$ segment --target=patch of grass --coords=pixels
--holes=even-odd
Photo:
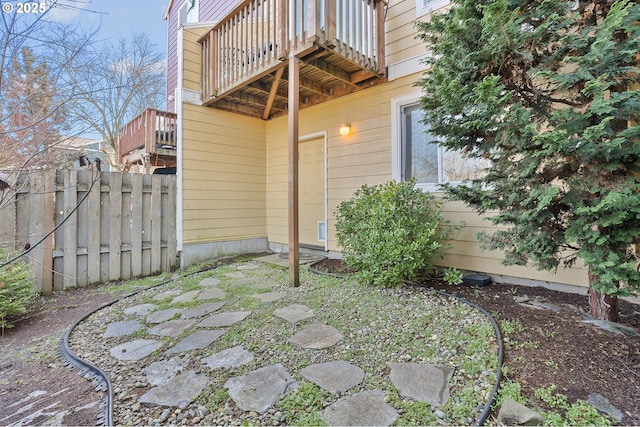
[[[545,425],[551,426],[558,425],[566,425],[575,426],[590,425],[607,426],[612,425],[612,420],[608,417],[600,413],[591,405],[585,401],[580,399],[569,405],[567,396],[556,392],[557,387],[553,384],[549,386],[539,388],[534,391],[534,396],[550,408],[545,417]]]
[[[54,360],[58,358],[57,350],[57,346],[60,339],[60,334],[53,334],[38,339],[34,344],[20,351],[15,357],[19,359],[44,361],[45,360]]]
[[[500,384],[500,387],[496,398],[496,402],[494,407],[498,408],[502,406],[506,398],[510,398],[515,401],[526,405],[527,399],[522,393],[522,389],[520,384],[516,382],[503,380]]]
[[[521,322],[517,319],[512,320],[500,320],[500,329],[503,335],[507,336],[522,333],[525,329]]]
[[[150,288],[170,279],[171,275],[170,273],[163,273],[158,275],[141,278],[137,278],[117,283],[111,283],[101,288],[108,293],[115,294],[129,294],[144,289]]]
[[[474,390],[474,386],[486,370],[493,376],[497,365],[496,342],[492,326],[480,313],[466,305],[447,297],[418,288],[402,287],[391,290],[362,286],[353,278],[338,278],[313,274],[305,267],[301,268],[301,287],[296,289],[287,288],[287,271],[269,267],[270,274],[253,274],[251,270],[243,270],[244,277],[256,277],[256,281],[274,281],[279,284],[272,290],[256,290],[249,285],[235,285],[236,280],[225,275],[237,271],[237,265],[222,265],[214,271],[199,273],[191,277],[181,277],[165,287],[143,292],[135,297],[136,303],[144,301],[156,304],[159,310],[170,308],[186,308],[203,302],[171,304],[175,295],[159,301],[153,300],[154,295],[172,289],[180,289],[182,293],[204,288],[198,285],[204,277],[214,277],[220,280],[219,288],[226,292],[225,305],[220,311],[252,311],[248,317],[232,326],[204,352],[203,356],[240,345],[254,354],[254,361],[240,367],[216,370],[211,376],[211,384],[197,400],[214,412],[228,410],[229,396],[223,385],[227,380],[266,365],[282,363],[293,376],[308,365],[329,360],[343,360],[353,363],[365,371],[365,379],[357,388],[364,390],[380,389],[385,391],[387,398],[401,413],[397,425],[452,424],[466,423],[476,418],[478,403],[486,399],[484,390]],[[400,397],[388,374],[387,362],[406,362],[444,364],[457,367],[450,387],[451,395],[443,421],[436,417],[431,406]],[[286,419],[274,414],[270,421],[296,425],[324,425],[319,413],[339,398],[308,382],[302,381],[300,387],[283,397],[276,407]],[[330,348],[319,350],[301,348],[289,342],[290,337],[312,323],[327,324],[338,329],[346,338]],[[293,325],[273,314],[274,310],[293,304],[303,304],[312,309],[316,316]],[[249,295],[271,291],[285,293],[285,298],[265,305]],[[181,337],[161,338],[165,349]]]
[[[200,395],[197,400],[205,406],[212,412],[216,412],[218,408],[223,407],[225,403],[230,397],[226,389],[216,384],[210,384]]]
[[[248,351],[255,351],[259,346],[259,344],[249,339],[253,331],[260,327],[261,323],[259,320],[254,317],[250,316],[243,321],[234,325],[228,329],[226,333],[216,340],[216,347],[222,349],[228,348],[244,344]]]
[[[478,406],[478,402],[482,401],[479,391],[475,390],[473,384],[468,384],[456,393],[456,398],[449,399],[443,408],[444,412],[449,415],[449,419],[454,421],[455,424],[462,425],[467,425],[475,421],[473,415],[477,415],[475,410]]]
[[[330,400],[331,397],[329,393],[313,383],[307,382],[302,382],[299,386],[286,395],[277,405],[278,409],[284,411],[286,415],[286,424],[300,426],[325,426],[329,425],[323,421],[319,414],[324,409],[325,401]]]
[[[393,425],[404,426],[402,425],[411,426],[435,425],[438,419],[436,415],[432,412],[429,404],[421,402],[409,401],[404,401],[396,406],[396,408],[402,410],[402,414],[399,418]]]

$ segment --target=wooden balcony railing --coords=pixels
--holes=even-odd
[[[293,54],[301,58],[320,48],[336,54],[362,69],[377,75],[384,73],[384,20],[385,0],[246,0],[200,39],[202,51],[202,101],[207,104],[217,97],[222,97],[243,85],[248,84],[283,66],[283,61]]]
[[[122,162],[124,156],[136,150],[143,149],[145,154],[156,154],[160,153],[165,154],[171,153],[175,155],[177,137],[176,132],[176,114],[153,109],[147,109],[137,116],[118,132],[120,161]]]

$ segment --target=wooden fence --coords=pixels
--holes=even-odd
[[[29,253],[24,256],[33,266],[34,290],[43,293],[103,282],[120,280],[172,270],[176,265],[176,178],[171,175],[146,175],[115,172],[99,172],[89,169],[82,170],[34,171],[23,176],[11,188],[3,190],[0,200],[0,245],[20,252],[29,249]]]

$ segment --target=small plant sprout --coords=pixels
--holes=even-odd
[[[454,267],[455,268],[449,268],[445,269],[443,278],[447,284],[452,285],[459,285],[463,283],[463,274],[461,271]]]

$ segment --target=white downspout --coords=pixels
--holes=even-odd
[[[177,53],[178,57],[177,82],[175,93],[175,109],[177,117],[176,123],[177,145],[177,166],[176,171],[177,189],[176,212],[176,228],[177,250],[180,255],[180,269],[184,268],[183,246],[183,134],[182,130],[183,114],[183,105],[182,101],[183,95],[183,83],[184,35],[182,25],[177,30]]]

